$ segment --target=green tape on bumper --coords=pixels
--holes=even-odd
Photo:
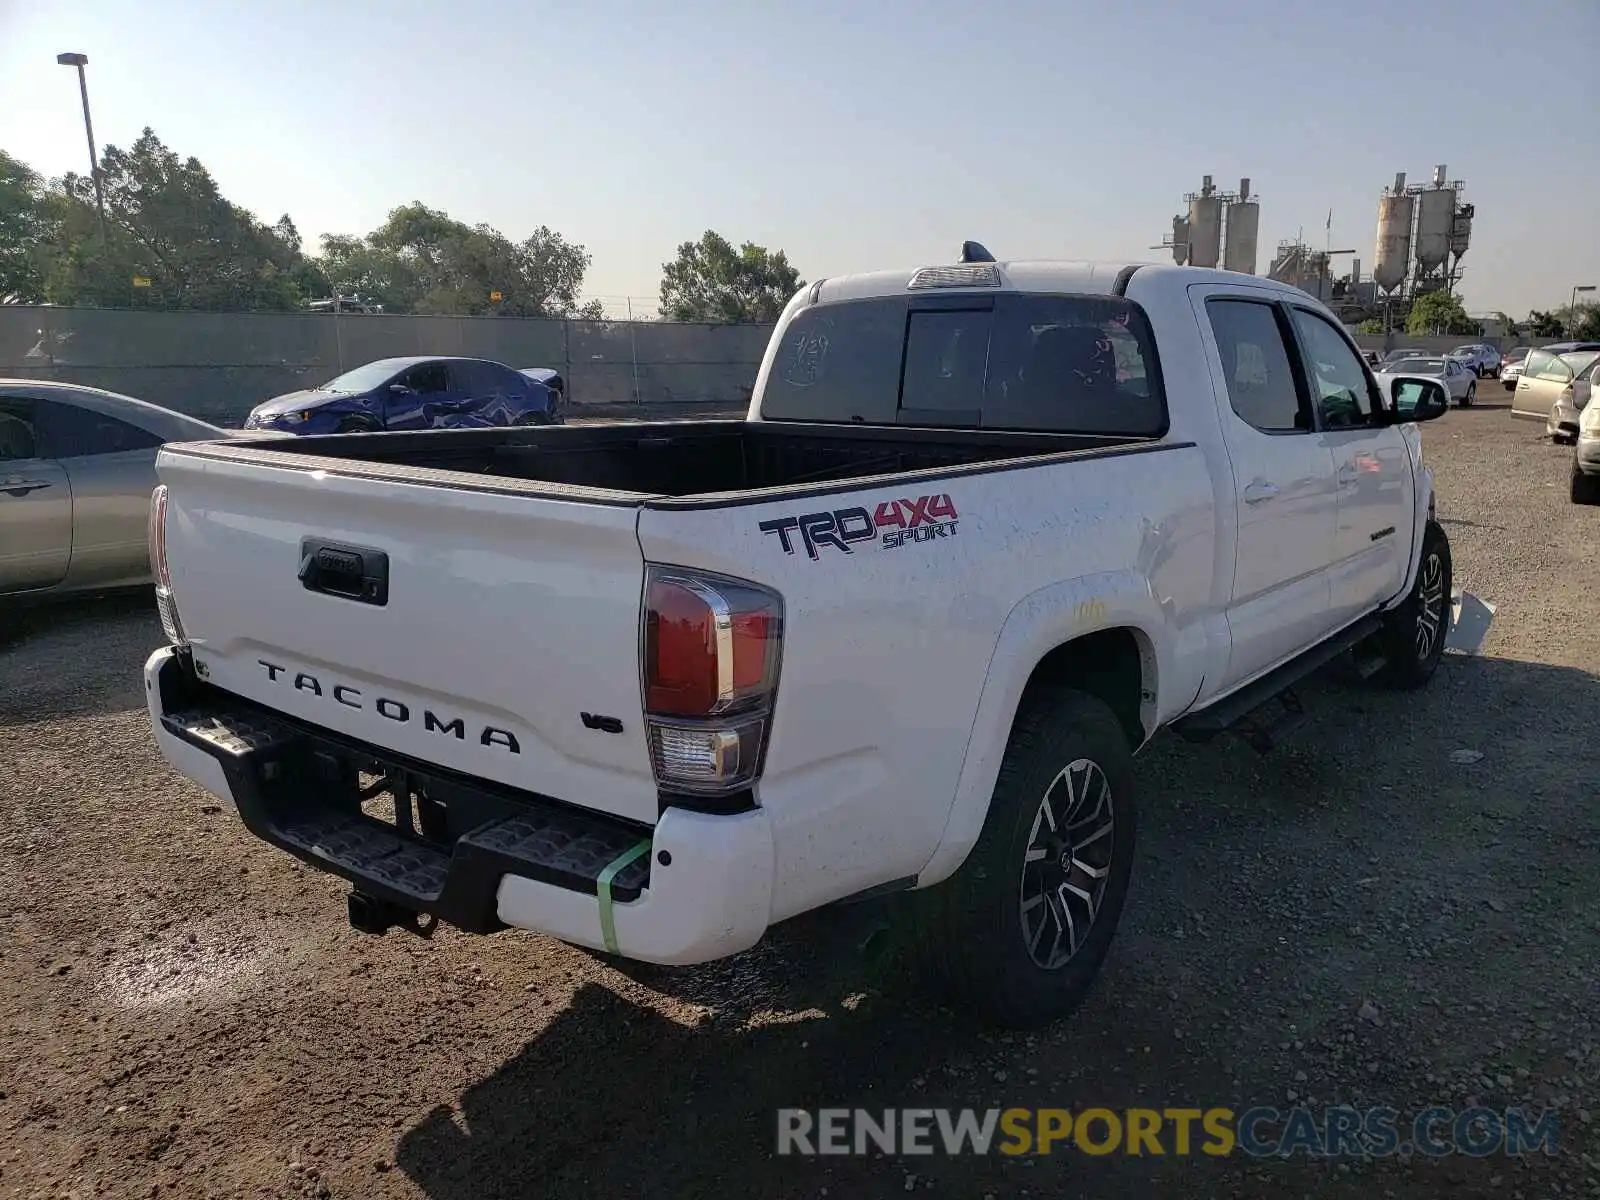
[[[625,868],[650,850],[652,843],[648,838],[639,842],[616,858],[603,869],[597,879],[597,890],[600,920],[605,949],[612,954],[620,953],[615,933],[611,887],[612,880]]]

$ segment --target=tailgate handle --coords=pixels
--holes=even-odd
[[[387,604],[389,566],[387,553],[371,548],[347,545],[306,537],[301,543],[298,577],[307,590],[378,606]]]

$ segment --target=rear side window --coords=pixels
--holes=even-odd
[[[784,332],[760,404],[764,419],[980,427],[988,429],[1155,437],[1166,431],[1167,419],[1156,356],[1147,320],[1137,306],[1116,297],[1006,294],[995,297],[950,298],[890,297],[819,306],[803,311]]]
[[[155,448],[161,444],[161,437],[128,422],[75,405],[50,401],[39,401],[37,407],[40,440],[51,458],[84,457]]]
[[[0,399],[0,462],[32,459],[37,457],[37,445],[34,422],[34,406],[31,401],[11,398]]]
[[[1134,435],[1160,435],[1167,427],[1166,413],[1151,333],[1142,311],[1124,299],[1108,297],[1058,297],[1008,295],[998,301],[983,415],[985,428]]]
[[[1207,301],[1206,308],[1218,348],[1231,407],[1241,420],[1261,431],[1272,433],[1311,432],[1310,415],[1301,404],[1287,348],[1273,306],[1248,300],[1216,299]]]

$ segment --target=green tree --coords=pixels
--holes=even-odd
[[[715,232],[708,229],[697,242],[681,243],[675,261],[664,264],[659,303],[664,319],[676,321],[731,323],[770,323],[775,321],[802,283],[796,269],[790,265],[783,251],[770,252],[764,247],[747,242],[737,249]]]
[[[59,183],[67,205],[63,222],[63,249],[53,263],[47,287],[51,300],[65,304],[127,305],[219,311],[293,309],[302,299],[293,277],[303,262],[298,234],[287,217],[270,227],[224,198],[206,168],[195,158],[180,159],[148,127],[127,151],[108,144],[100,160],[108,230],[102,240],[92,180],[72,173]],[[150,287],[134,289],[132,276],[149,277]]]
[[[1382,319],[1373,317],[1363,320],[1356,326],[1356,333],[1362,335],[1381,335],[1385,332]]]
[[[1526,326],[1526,335],[1537,338],[1558,338],[1564,336],[1564,324],[1559,312],[1530,310]]]
[[[1569,305],[1553,310],[1549,315],[1560,327],[1559,332],[1553,336],[1561,336],[1571,339],[1600,340],[1600,308],[1593,304],[1581,302],[1574,306]]]
[[[1459,298],[1445,291],[1441,290],[1426,293],[1413,302],[1407,319],[1406,332],[1411,336],[1447,335],[1456,336],[1469,336],[1482,334],[1482,326],[1467,315]]]
[[[1497,311],[1495,317],[1501,328],[1502,336],[1515,338],[1521,334],[1520,324],[1503,311]]]
[[[46,299],[46,285],[51,257],[59,243],[64,205],[61,196],[49,189],[41,176],[19,160],[0,149],[0,303],[40,303]]]
[[[393,209],[384,223],[365,237],[325,234],[319,268],[339,294],[354,294],[383,305],[387,311],[463,315],[497,314],[530,317],[561,317],[597,313],[598,305],[580,306],[577,297],[592,256],[544,225],[518,243],[488,225],[470,226],[417,202]]]

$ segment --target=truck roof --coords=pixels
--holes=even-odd
[[[1126,271],[1137,269],[1143,277],[1157,274],[1180,288],[1199,283],[1250,284],[1304,299],[1309,293],[1266,277],[1214,269],[1176,266],[1166,263],[1113,261],[1025,260],[1004,262],[978,262],[885,270],[826,278],[805,289],[812,303],[831,302],[905,293],[917,281],[917,289],[948,293],[953,290],[990,291],[995,289],[1026,292],[1115,295],[1115,281]]]

